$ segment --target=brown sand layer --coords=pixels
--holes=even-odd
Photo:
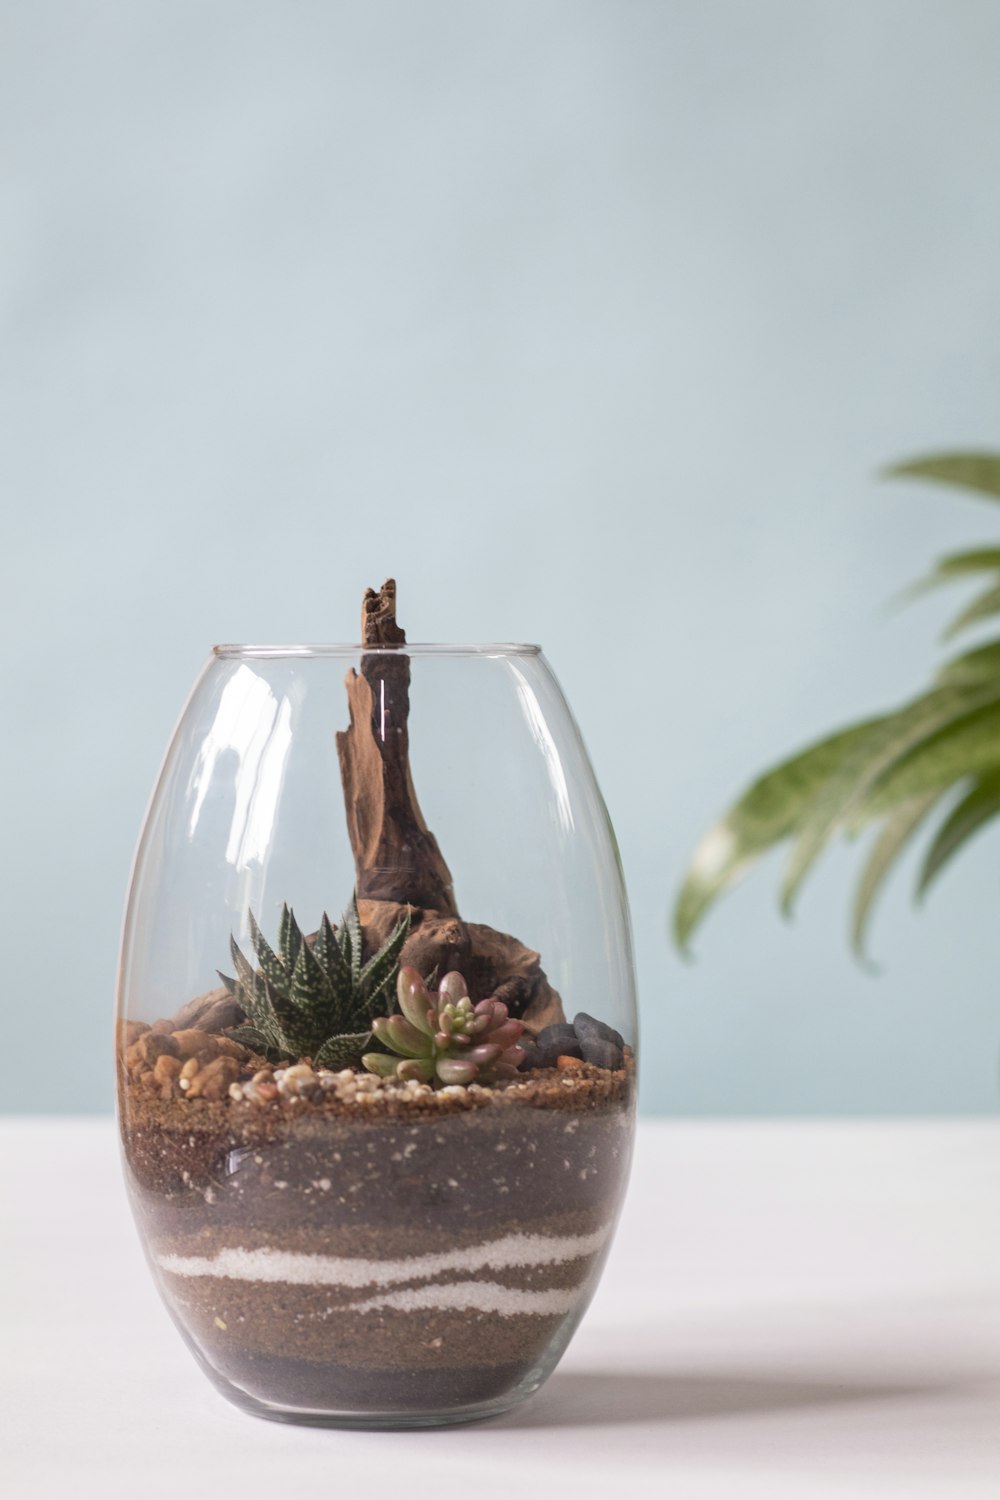
[[[475,1308],[426,1308],[416,1314],[391,1307],[375,1312],[354,1312],[340,1305],[336,1289],[277,1286],[266,1283],[236,1283],[207,1278],[195,1285],[172,1278],[171,1296],[197,1341],[218,1356],[230,1356],[234,1345],[244,1352],[354,1368],[400,1370],[513,1364],[538,1357],[568,1312],[505,1314]],[[580,1285],[590,1286],[592,1264]],[[470,1283],[471,1299],[476,1287]]]

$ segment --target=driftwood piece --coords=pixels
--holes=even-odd
[[[475,1001],[493,996],[506,1004],[511,1015],[524,1021],[531,1032],[565,1018],[559,995],[552,989],[541,966],[539,953],[525,946],[517,939],[483,924],[463,922],[457,915],[448,915],[401,903],[369,900],[359,902],[359,914],[363,929],[366,961],[385,942],[408,911],[411,929],[401,953],[401,963],[412,965],[426,978],[436,971],[439,977],[455,969],[468,981],[470,997]]]
[[[405,634],[396,621],[396,585],[390,578],[378,593],[367,589],[362,606],[362,645],[381,648],[362,657],[360,674],[352,670],[346,680],[351,726],[336,735],[348,829],[356,866],[359,909],[367,956],[378,950],[409,908],[411,931],[402,951],[402,962],[416,967],[423,975],[459,970],[468,982],[473,1000],[496,996],[533,1031],[565,1017],[560,999],[542,971],[539,954],[513,937],[482,924],[463,922],[459,916],[450,871],[420,811],[410,773],[408,730],[410,667],[405,648]]]
[[[362,645],[380,648],[377,653],[362,656],[360,674],[351,668],[346,680],[351,726],[336,736],[350,841],[355,858],[357,898],[408,902],[447,914],[457,914],[451,874],[421,813],[410,774],[408,730],[410,663],[405,653],[392,650],[405,644],[405,634],[395,619],[395,581],[388,579],[379,592],[367,589],[362,608]]]

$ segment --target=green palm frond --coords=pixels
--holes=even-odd
[[[944,663],[928,691],[890,713],[841,730],[789,758],[755,781],[701,840],[692,857],[674,908],[674,934],[679,947],[687,953],[693,933],[720,895],[735,885],[768,850],[791,840],[791,856],[781,890],[782,910],[790,914],[805,879],[833,838],[878,827],[856,894],[852,922],[852,944],[862,957],[874,904],[901,854],[944,801],[951,804],[923,861],[916,889],[921,896],[960,847],[1000,811],[1000,640],[978,646]],[[985,587],[946,630],[946,639],[1000,612],[1000,547],[983,547],[943,556],[915,592],[946,583],[978,578]],[[888,477],[939,481],[1000,501],[1000,454],[939,454],[887,470]]]

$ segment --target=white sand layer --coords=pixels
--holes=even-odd
[[[338,1257],[286,1251],[269,1247],[251,1248],[227,1247],[208,1257],[159,1254],[156,1261],[165,1272],[178,1277],[209,1277],[256,1282],[276,1282],[294,1285],[326,1285],[349,1289],[375,1288],[428,1280],[456,1272],[468,1275],[481,1270],[527,1269],[562,1264],[594,1255],[603,1245],[612,1226],[606,1224],[587,1234],[568,1236],[513,1234],[469,1247],[395,1259],[380,1260],[357,1257]],[[478,1297],[480,1287],[492,1287],[519,1298],[569,1298],[576,1294],[560,1291],[525,1293],[493,1283],[466,1283]],[[461,1283],[451,1286],[422,1288],[422,1294],[466,1296]],[[404,1306],[403,1301],[373,1300],[354,1305],[362,1311],[379,1306]],[[456,1306],[465,1304],[453,1301],[419,1304]],[[413,1297],[414,1291],[395,1293],[396,1298]]]

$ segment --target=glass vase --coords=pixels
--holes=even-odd
[[[591,1298],[610,1244],[627,1179],[634,1128],[636,1019],[629,917],[613,833],[578,730],[554,677],[536,646],[403,646],[216,646],[181,714],[141,832],[126,909],[116,1023],[119,1119],[128,1194],[150,1267],[164,1303],[199,1364],[227,1398],[260,1416],[338,1426],[416,1426],[474,1419],[507,1409],[537,1389],[557,1363]]]

